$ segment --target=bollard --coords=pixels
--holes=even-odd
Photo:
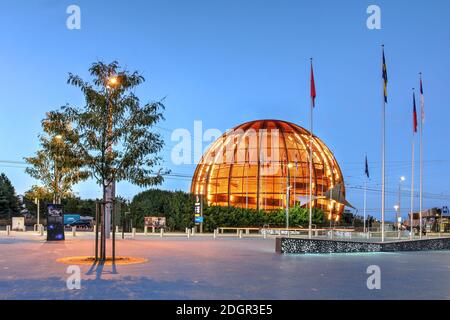
[[[152,226],[152,233],[155,233],[155,228],[156,227]]]
[[[43,225],[39,225],[38,230],[39,228],[39,235],[42,236],[44,235],[44,226]]]
[[[239,230],[239,238],[242,239],[243,235],[243,230]]]
[[[266,239],[267,239],[267,231],[265,230],[263,230],[263,238]]]
[[[132,238],[135,238],[136,232],[136,228],[132,228]]]
[[[7,227],[6,225],[6,235],[9,236],[10,234],[10,228],[12,228],[8,225]]]
[[[240,230],[239,229],[236,229],[236,234],[239,238]]]
[[[316,229],[314,233],[316,238],[317,236],[318,238],[318,230]]]
[[[214,229],[213,236],[214,239],[218,238],[217,237],[217,229]]]
[[[95,235],[97,229],[97,225],[95,224],[93,227],[93,231]]]
[[[191,233],[193,237],[195,234],[195,227],[193,227]]]
[[[160,237],[162,238],[164,234],[164,230],[162,227],[160,230]]]
[[[76,237],[76,227],[72,227],[72,236],[75,237]]]
[[[188,234],[189,233],[189,229],[187,226],[185,229],[185,233]]]
[[[116,233],[119,233],[119,226],[116,226]]]
[[[186,228],[187,238],[190,238],[190,231],[191,230],[187,229]]]
[[[250,234],[250,230],[248,229],[246,229],[246,235],[249,235]]]
[[[148,230],[148,228],[146,225],[144,228],[144,233],[147,237]]]

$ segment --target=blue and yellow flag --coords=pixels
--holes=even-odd
[[[387,95],[387,89],[388,79],[386,62],[384,50],[384,46],[383,48],[383,52],[382,57],[383,62],[382,67],[382,76],[384,83],[384,100],[386,104],[388,102]]]

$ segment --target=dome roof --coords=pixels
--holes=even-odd
[[[308,205],[310,180],[310,131],[290,122],[275,120],[259,120],[242,124],[229,131],[213,142],[203,156],[197,167],[192,181],[191,192],[197,194],[206,196],[209,205],[228,206],[233,206],[266,210],[272,210],[285,207],[287,196],[287,189],[289,185],[289,205]],[[326,212],[329,219],[334,219],[340,216],[345,206],[323,198],[326,192],[337,184],[343,184],[343,176],[338,164],[329,148],[317,137],[313,136],[312,141],[313,157],[312,190],[314,199],[313,205],[321,208]]]

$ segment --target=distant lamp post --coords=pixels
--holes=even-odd
[[[401,217],[401,199],[402,187],[402,183],[407,180],[406,179],[404,176],[401,176],[399,180],[399,184],[398,199],[398,209],[395,211],[397,211],[396,218],[397,225],[399,236],[400,238],[400,225],[398,222]]]
[[[400,218],[399,214],[400,206],[398,205],[394,205],[394,208],[396,212],[396,219],[395,224],[397,225],[398,233],[398,238],[400,238],[400,224],[399,222],[401,218]]]
[[[55,192],[53,200],[54,204],[60,204],[61,202],[61,198],[59,192],[59,175],[58,166],[59,158],[58,160],[59,154],[55,154],[54,161],[54,179],[55,187],[54,192]],[[54,141],[58,144],[63,143],[63,136],[59,134],[54,136]]]
[[[35,203],[37,207],[37,224],[39,228],[40,222],[40,201],[38,197],[37,196],[34,200]]]
[[[293,168],[293,164],[292,163],[288,163],[287,167],[288,167],[287,171],[286,188],[286,225],[287,233],[288,237],[290,237],[289,226],[289,216],[290,198],[290,188],[291,190],[290,181],[290,169]]]

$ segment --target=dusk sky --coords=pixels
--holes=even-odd
[[[194,121],[202,121],[203,129],[216,128],[223,132],[247,121],[262,119],[276,119],[290,121],[309,129],[309,58],[314,56],[317,97],[314,115],[314,133],[324,141],[334,153],[342,169],[347,187],[348,200],[362,211],[363,203],[364,157],[367,152],[371,176],[368,203],[369,213],[379,217],[381,193],[381,128],[382,93],[381,64],[381,44],[385,44],[389,81],[389,103],[387,107],[387,218],[392,219],[400,175],[406,177],[402,206],[404,217],[409,209],[409,195],[411,176],[412,103],[411,88],[419,86],[418,72],[423,72],[425,97],[424,152],[424,208],[450,204],[450,157],[448,120],[450,116],[450,2],[434,0],[431,7],[429,1],[364,1],[360,0],[334,1],[178,0],[123,1],[1,0],[0,20],[1,37],[0,64],[3,75],[0,79],[0,171],[8,175],[19,195],[37,183],[24,172],[24,157],[32,156],[38,148],[38,136],[41,132],[40,123],[46,112],[67,104],[83,107],[83,96],[79,90],[66,84],[69,71],[89,80],[88,69],[95,60],[116,61],[129,70],[142,72],[147,81],[136,92],[143,102],[166,98],[166,121],[157,125],[167,141],[163,154],[167,168],[186,177],[168,177],[160,188],[188,190],[195,165],[174,166],[169,156],[176,142],[169,139],[173,129],[184,128],[193,132]],[[81,9],[81,30],[66,29],[66,7],[76,3]],[[382,30],[369,30],[366,25],[367,7],[372,4],[380,6]],[[76,185],[75,190],[81,198],[100,197],[101,189],[92,180]],[[120,182],[117,193],[129,199],[143,189]],[[416,188],[419,179],[417,161]]]

